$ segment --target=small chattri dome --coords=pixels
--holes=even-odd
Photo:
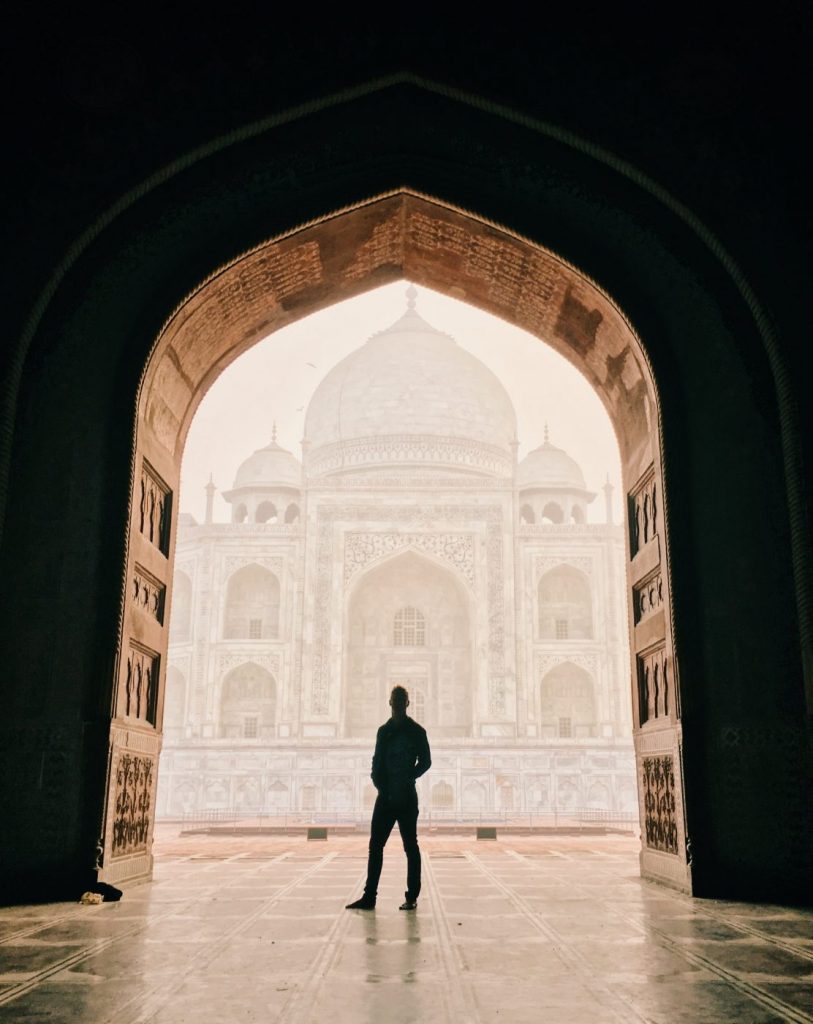
[[[563,450],[550,443],[546,426],[544,443],[526,455],[519,463],[517,473],[519,489],[547,488],[585,491],[586,485],[582,471],[577,462]]]
[[[280,446],[276,440],[276,427],[274,427],[272,441],[266,446],[257,450],[238,467],[232,490],[256,487],[282,486],[299,488],[301,484],[301,464],[292,453]]]

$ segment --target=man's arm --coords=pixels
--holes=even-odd
[[[431,766],[431,757],[427,734],[425,730],[421,728],[418,738],[417,762],[414,771],[415,780],[423,775]]]
[[[372,781],[376,789],[380,790],[384,780],[384,769],[383,756],[384,752],[383,731],[380,727],[377,733],[375,749],[372,759],[371,776]]]

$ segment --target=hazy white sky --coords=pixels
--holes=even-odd
[[[270,441],[273,421],[277,424],[277,442],[299,457],[308,402],[319,382],[340,359],[366,342],[370,335],[388,327],[405,312],[407,282],[401,281],[382,287],[309,316],[265,338],[228,367],[205,396],[190,428],[182,463],[180,509],[203,521],[205,506],[204,487],[211,473],[220,490],[230,489],[240,462]],[[608,472],[614,487],[614,521],[621,522],[622,506],[620,460],[616,439],[606,411],[590,385],[568,362],[534,336],[461,302],[420,286],[416,310],[429,323],[448,334],[490,368],[502,382],[513,401],[517,416],[520,459],[543,441],[545,422],[549,424],[550,442],[566,451],[581,465],[588,488],[598,493],[589,508],[589,521],[604,522],[605,504],[601,487]],[[217,492],[214,509],[214,521],[229,521],[230,507]]]

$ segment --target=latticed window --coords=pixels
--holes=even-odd
[[[425,722],[426,701],[425,694],[420,690],[415,690],[413,694],[412,701],[414,705],[412,709],[412,716],[417,722]]]
[[[572,721],[570,717],[560,717],[559,722],[558,731],[559,737],[563,737],[568,738],[572,737]]]
[[[569,624],[567,619],[556,619],[555,623],[556,635],[556,639],[567,639],[569,636]]]
[[[454,805],[454,791],[452,786],[445,782],[441,781],[433,786],[431,794],[431,804],[433,809],[440,810],[445,810],[452,809]]]
[[[243,738],[257,738],[258,734],[258,721],[257,717],[246,717],[243,722]]]
[[[257,618],[249,619],[249,639],[262,639],[262,619]]]
[[[424,646],[426,641],[425,619],[422,613],[416,608],[410,606],[401,609],[396,613],[394,623],[394,646]]]

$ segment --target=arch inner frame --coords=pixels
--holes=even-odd
[[[644,874],[689,891],[692,883],[685,846],[679,682],[676,667],[658,393],[644,346],[621,309],[596,283],[554,253],[476,215],[411,190],[401,189],[367,200],[263,243],[215,272],[186,299],[166,322],[154,345],[139,386],[133,442],[130,508],[123,582],[115,708],[123,708],[134,658],[153,657],[154,715],[133,720],[116,711],[111,727],[111,760],[100,879],[114,883],[151,875],[151,824],[141,843],[121,845],[114,837],[129,833],[109,810],[117,806],[117,764],[135,748],[150,765],[144,796],[152,808],[160,737],[167,640],[165,624],[153,622],[145,626],[130,595],[133,576],[143,571],[165,588],[167,609],[170,605],[180,466],[186,435],[199,402],[224,368],[259,340],[302,317],[386,283],[405,278],[477,307],[534,334],[566,358],[588,379],[606,407],[618,437],[629,518],[628,586],[631,642],[631,682],[642,832],[645,838],[641,861]],[[302,702],[317,718],[324,701],[316,700],[318,649],[303,655]],[[648,702],[645,680],[656,664],[661,677],[667,671],[673,692],[668,711]],[[636,621],[638,594],[655,580],[661,601],[640,630]],[[154,514],[145,516],[145,501]]]

